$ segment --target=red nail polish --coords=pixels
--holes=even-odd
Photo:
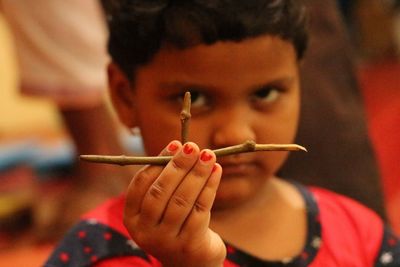
[[[173,152],[177,150],[178,146],[176,143],[170,143],[167,148],[167,149],[169,152]]]
[[[212,155],[210,154],[206,151],[202,151],[200,156],[200,160],[204,162],[206,162],[212,159]]]
[[[193,151],[193,147],[191,145],[187,144],[185,144],[183,148],[183,152],[186,154],[191,154]]]

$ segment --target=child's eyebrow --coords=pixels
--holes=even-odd
[[[163,82],[159,84],[160,89],[181,90],[193,90],[208,91],[208,90],[212,91],[218,88],[217,86],[209,84],[204,83],[204,84],[193,82],[172,81],[170,82]],[[274,86],[281,86],[288,87],[292,85],[297,79],[293,76],[285,76],[281,77],[272,79],[266,79],[265,81],[249,86],[248,89],[253,91],[261,89],[265,87]]]
[[[211,90],[216,88],[216,86],[214,85],[201,84],[197,83],[189,82],[181,82],[175,81],[173,82],[163,82],[159,84],[159,87],[163,89],[184,89],[188,90],[192,89],[205,90]]]
[[[266,82],[261,83],[251,86],[251,88],[249,89],[256,90],[264,87],[273,86],[289,86],[293,84],[296,80],[296,78],[292,76],[286,76],[288,77],[283,77],[275,79],[264,81]]]

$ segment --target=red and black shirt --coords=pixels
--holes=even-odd
[[[348,198],[320,188],[308,188],[297,185],[305,200],[307,210],[308,228],[306,244],[301,254],[294,258],[283,259],[279,261],[264,261],[226,243],[227,251],[227,257],[224,263],[224,267],[262,267],[276,267],[280,266],[295,267],[366,267],[370,266],[383,267],[400,267],[400,240],[389,230],[375,213],[356,202]],[[141,250],[130,237],[122,222],[125,198],[122,196],[111,200],[84,216],[81,222],[71,229],[52,254],[44,266],[49,267],[70,266],[77,267],[84,266],[111,267],[115,266],[122,267],[135,266],[139,267],[162,266],[155,258]]]

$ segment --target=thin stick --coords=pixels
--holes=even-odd
[[[181,140],[182,144],[186,143],[188,141],[189,125],[190,120],[191,116],[190,110],[191,108],[191,96],[190,92],[186,92],[184,96],[183,105],[182,110],[180,114],[181,124]]]
[[[154,165],[165,165],[171,160],[171,156],[142,157],[118,156],[111,156],[89,155],[81,155],[80,158],[85,161],[98,163],[113,164],[124,166],[125,165],[143,165],[147,164]],[[251,152],[258,151],[307,151],[305,148],[299,145],[293,144],[282,145],[278,144],[257,144],[253,141],[247,141],[243,143],[238,145],[213,150],[217,157],[221,157],[230,155],[235,154]]]

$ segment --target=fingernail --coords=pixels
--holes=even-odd
[[[200,156],[200,160],[204,162],[206,162],[212,159],[213,156],[208,152],[206,151],[202,151]]]
[[[189,155],[190,154],[193,152],[193,147],[189,144],[185,144],[183,148],[183,151],[184,153]]]
[[[167,146],[167,150],[170,152],[173,152],[177,150],[178,149],[178,145],[174,142],[172,142]]]

